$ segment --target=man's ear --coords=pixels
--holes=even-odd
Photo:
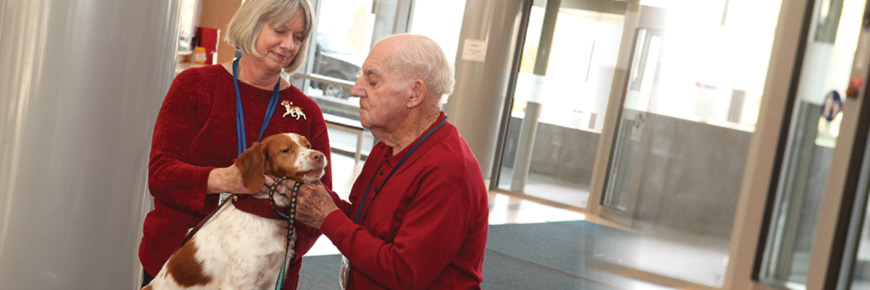
[[[417,79],[412,82],[410,86],[411,94],[407,103],[407,108],[413,108],[418,106],[423,103],[428,96],[427,93],[427,89],[425,84],[421,79]]]

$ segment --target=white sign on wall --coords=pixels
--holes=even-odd
[[[463,46],[462,57],[463,60],[480,62],[484,62],[486,56],[487,42],[482,40],[470,39],[465,39]]]

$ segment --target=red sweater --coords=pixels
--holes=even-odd
[[[176,77],[165,98],[156,121],[152,143],[149,167],[149,189],[154,198],[154,209],[147,214],[139,254],[140,261],[149,274],[156,275],[168,258],[180,245],[188,230],[217,207],[218,195],[206,195],[208,174],[214,168],[230,166],[237,156],[236,109],[236,98],[232,75],[219,64],[186,70]],[[322,151],[331,161],[326,125],[319,106],[296,87],[292,86],[280,91],[279,102],[286,100],[290,101],[307,115],[307,119],[283,118],[284,109],[280,105],[276,108],[263,137],[279,133],[293,132],[308,137],[314,149]],[[239,86],[244,114],[247,145],[252,146],[256,141],[261,129],[272,91],[260,89],[239,81]],[[288,270],[284,289],[296,289],[302,256],[309,250],[319,235],[319,231],[297,222],[296,257]],[[331,163],[321,181],[328,188],[332,188]]]
[[[488,222],[488,205],[487,192],[478,162],[465,141],[449,121],[429,137],[401,166],[376,194],[374,190],[380,186],[393,168],[410,149],[412,145],[396,155],[391,155],[391,148],[380,142],[374,147],[353,187],[349,198],[350,204],[343,202],[339,207],[345,212],[336,211],[328,215],[321,226],[321,230],[352,263],[348,289],[480,289]],[[372,179],[374,179],[363,206],[360,225],[353,223],[365,191]],[[445,118],[444,113],[430,128]]]

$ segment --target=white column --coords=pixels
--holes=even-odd
[[[556,22],[561,2],[560,0],[549,0],[546,4],[544,17],[538,44],[538,48],[534,70],[534,74],[538,80],[534,89],[533,96],[528,96],[529,99],[526,104],[525,113],[518,140],[511,185],[511,191],[518,192],[524,192],[527,179],[530,168],[536,134],[536,130],[542,104],[540,100],[540,95],[543,80],[546,75]]]
[[[0,113],[0,266],[0,289],[136,289],[141,270],[137,256],[143,214],[148,205],[146,190],[147,162],[154,122],[163,98],[173,77],[177,36],[178,1],[52,0],[0,1]]]
[[[468,0],[466,4],[455,65],[456,81],[453,94],[449,96],[444,109],[452,123],[456,125],[461,135],[465,138],[478,160],[484,177],[489,177],[493,163],[497,139],[506,97],[509,75],[517,38],[523,0]]]

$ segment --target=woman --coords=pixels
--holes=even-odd
[[[324,153],[331,161],[326,126],[320,109],[317,104],[281,77],[282,72],[293,73],[305,62],[306,50],[313,25],[313,11],[308,0],[247,0],[242,4],[227,27],[226,42],[244,54],[232,62],[189,69],[178,75],[169,89],[158,116],[153,136],[149,168],[149,189],[154,198],[154,209],[146,216],[139,255],[146,272],[146,285],[152,275],[158,273],[172,252],[179,247],[188,230],[217,207],[220,193],[250,193],[244,188],[239,169],[233,166],[233,160],[254,143],[272,134],[292,132],[306,136],[314,148]],[[320,234],[318,230],[297,223],[297,253],[287,271],[284,289],[296,289],[301,258],[311,247]],[[304,114],[304,118],[283,117],[285,108],[278,103],[291,104]],[[322,179],[324,185],[331,188],[331,164]],[[238,132],[244,132],[244,138],[237,138]],[[260,191],[269,191],[265,186]]]

